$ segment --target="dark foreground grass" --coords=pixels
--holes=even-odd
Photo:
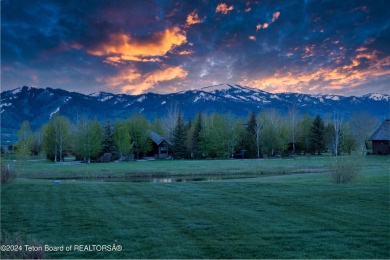
[[[50,246],[89,245],[121,245],[123,250],[119,252],[51,252],[44,255],[49,258],[390,258],[389,184],[388,165],[385,160],[381,167],[368,166],[356,183],[338,185],[329,183],[325,173],[276,176],[252,179],[209,182],[167,183],[101,182],[64,180],[58,185],[52,181],[20,178],[11,184],[1,187],[1,229],[9,233],[19,232]]]

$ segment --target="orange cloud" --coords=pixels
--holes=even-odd
[[[185,79],[189,73],[180,66],[172,67],[168,67],[166,66],[161,69],[143,75],[134,68],[129,68],[122,71],[117,75],[112,77],[106,78],[98,78],[97,80],[101,82],[105,82],[109,87],[116,89],[120,88],[122,92],[133,94],[140,94],[148,91],[153,88],[161,82],[164,82],[176,79]]]
[[[258,24],[256,27],[256,31],[260,30],[261,29],[265,29],[269,27],[269,24],[267,23],[263,23],[265,24]]]
[[[176,54],[183,55],[189,55],[193,53],[193,51],[183,50],[184,51],[180,51]]]
[[[279,10],[278,12],[273,13],[273,14],[272,18],[270,22],[267,22],[263,24],[260,24],[260,23],[256,25],[256,32],[261,29],[265,29],[269,27],[270,24],[274,22],[279,18],[280,14]]]
[[[359,47],[359,48],[355,50],[358,52],[366,51],[368,49],[365,47]]]
[[[276,21],[279,17],[280,16],[280,12],[279,11],[274,13],[273,12],[273,16],[271,21],[272,23]]]
[[[202,23],[205,19],[206,18],[200,19],[198,15],[198,11],[196,10],[195,10],[192,12],[187,16],[186,23],[188,26],[191,25],[199,23]]]
[[[248,39],[255,41],[256,39],[256,37],[252,35],[248,37],[250,38]]]
[[[156,81],[156,82],[161,81],[167,81],[172,80],[176,78],[185,78],[188,74],[188,72],[184,70],[181,66],[178,66],[174,67],[167,67],[160,70],[155,71],[146,76],[146,80],[147,82]]]
[[[315,45],[309,45],[305,46],[305,52],[303,56],[301,57],[304,59],[311,57],[313,57],[315,54],[315,50],[314,52]]]
[[[135,67],[131,67],[124,70],[122,70],[118,75],[111,77],[99,77],[96,79],[98,82],[102,82],[106,83],[109,87],[114,88],[120,88],[121,86],[122,85],[127,83],[134,82],[137,80],[141,79],[142,75]]]
[[[367,50],[367,49],[365,50],[356,50],[358,51],[359,51],[359,52],[356,57],[357,59],[364,58],[369,59],[367,60],[372,60],[377,58],[377,51],[374,51],[370,53],[369,52],[363,53],[362,52]]]
[[[356,87],[367,81],[385,76],[390,76],[390,72],[385,67],[390,65],[390,57],[386,57],[381,59],[377,59],[377,54],[375,51],[371,53],[367,53],[364,57],[359,53],[351,59],[349,64],[339,67],[325,66],[309,72],[291,71],[278,71],[270,76],[261,76],[262,80],[243,78],[239,84],[247,85],[255,87],[271,92],[288,92],[319,93],[336,93],[334,92],[341,89],[346,90],[351,90]],[[367,58],[369,63],[368,66],[363,69],[359,69],[358,67],[361,63],[360,58]]]
[[[219,4],[216,8],[216,13],[220,12],[221,13],[225,15],[227,14],[234,9],[233,5],[229,7],[224,3]]]
[[[153,34],[149,40],[145,41],[134,39],[129,35],[121,33],[115,34],[111,34],[108,41],[99,45],[99,46],[93,49],[87,49],[88,53],[97,56],[106,56],[111,55],[117,58],[110,58],[112,62],[115,59],[116,63],[119,56],[120,60],[143,61],[160,61],[154,57],[162,56],[176,47],[187,42],[185,32],[181,31],[179,27],[174,27],[157,33]]]
[[[110,56],[112,57],[108,57],[102,62],[112,65],[117,66],[121,64],[124,64],[124,62],[120,57],[114,56]]]

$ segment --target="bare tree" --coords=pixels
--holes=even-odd
[[[288,116],[290,135],[292,143],[292,153],[295,154],[296,146],[295,147],[297,137],[298,121],[298,114],[296,108],[296,104],[294,103],[292,107],[289,109]]]
[[[174,103],[171,103],[168,109],[165,117],[163,120],[163,125],[165,133],[165,134],[169,139],[171,141],[173,140],[174,134],[174,129],[176,128],[177,120],[178,117],[180,113],[179,108],[179,106],[177,102],[172,102]]]
[[[333,131],[334,129],[333,135],[332,146],[334,153],[334,154],[336,157],[338,156],[341,139],[342,131],[343,119],[342,115],[338,112],[334,112],[333,114],[332,121]]]
[[[264,126],[263,119],[259,113],[256,117],[256,124],[254,130],[255,134],[257,154],[257,158],[260,158],[260,134],[263,127]]]

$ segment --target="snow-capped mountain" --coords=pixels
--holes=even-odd
[[[78,117],[97,118],[102,121],[128,118],[133,113],[141,113],[150,119],[164,116],[172,104],[177,104],[185,118],[192,118],[197,112],[210,113],[231,113],[240,117],[246,117],[250,111],[258,112],[262,110],[274,108],[285,114],[294,104],[300,114],[323,115],[337,111],[341,111],[347,117],[354,112],[366,111],[382,119],[389,116],[390,102],[390,95],[374,93],[358,97],[354,96],[350,97],[335,95],[312,95],[293,93],[282,93],[274,94],[257,89],[234,84],[219,84],[198,89],[163,95],[161,94],[149,93],[138,95],[115,94],[104,92],[99,92],[88,95],[67,91],[60,89],[23,87],[1,93],[1,105],[0,103],[2,126],[2,133],[15,133],[24,120],[28,120],[34,130],[49,121],[54,114],[59,113],[66,116],[72,121],[76,121]]]

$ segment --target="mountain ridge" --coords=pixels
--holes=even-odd
[[[135,113],[143,114],[150,119],[163,117],[167,112],[172,104],[177,104],[186,119],[192,119],[197,112],[209,113],[230,113],[238,117],[245,117],[251,112],[257,112],[268,109],[275,109],[284,115],[294,104],[300,114],[308,114],[313,116],[317,114],[324,115],[337,111],[343,112],[347,118],[353,113],[366,111],[381,119],[388,117],[390,108],[390,95],[375,93],[371,93],[361,96],[351,96],[291,93],[271,93],[258,89],[243,86],[236,84],[219,84],[196,89],[167,94],[146,93],[137,95],[117,94],[102,91],[89,94],[83,94],[60,89],[47,88],[21,87],[1,92],[1,102],[0,106],[2,123],[2,136],[4,132],[15,133],[24,120],[28,120],[34,130],[38,128],[49,121],[54,114],[60,113],[74,122],[81,116],[89,118],[97,118],[102,122],[109,120],[113,121],[126,118]]]
[[[80,92],[72,91],[68,91],[60,88],[56,88],[46,87],[47,88],[39,87],[33,87],[25,86],[19,87],[9,90],[2,91],[1,93],[11,92],[15,94],[19,92],[24,88],[31,89],[46,89],[59,90],[72,93],[77,93],[83,95],[94,96],[98,96],[98,94],[118,95],[135,96],[143,95],[147,94],[151,94],[162,95],[160,96],[175,94],[184,93],[190,91],[198,91],[213,92],[207,90],[211,89],[215,89],[212,91],[219,91],[234,88],[248,89],[253,91],[271,94],[277,95],[284,94],[293,94],[313,96],[313,97],[318,96],[328,96],[351,97],[362,97],[376,95],[381,99],[385,99],[390,100],[390,95],[382,93],[374,92],[358,96],[354,95],[349,96],[334,94],[325,94],[321,93],[317,94],[310,94],[294,92],[278,92],[274,93],[265,91],[257,88],[247,86],[243,86],[238,84],[224,83],[220,83],[222,84],[217,84],[199,88],[195,89],[186,90],[182,90],[177,92],[166,93],[162,93],[148,92],[134,95],[122,93],[116,94],[111,92],[101,91],[91,93],[87,94],[84,94]],[[219,89],[218,86],[223,86]]]

